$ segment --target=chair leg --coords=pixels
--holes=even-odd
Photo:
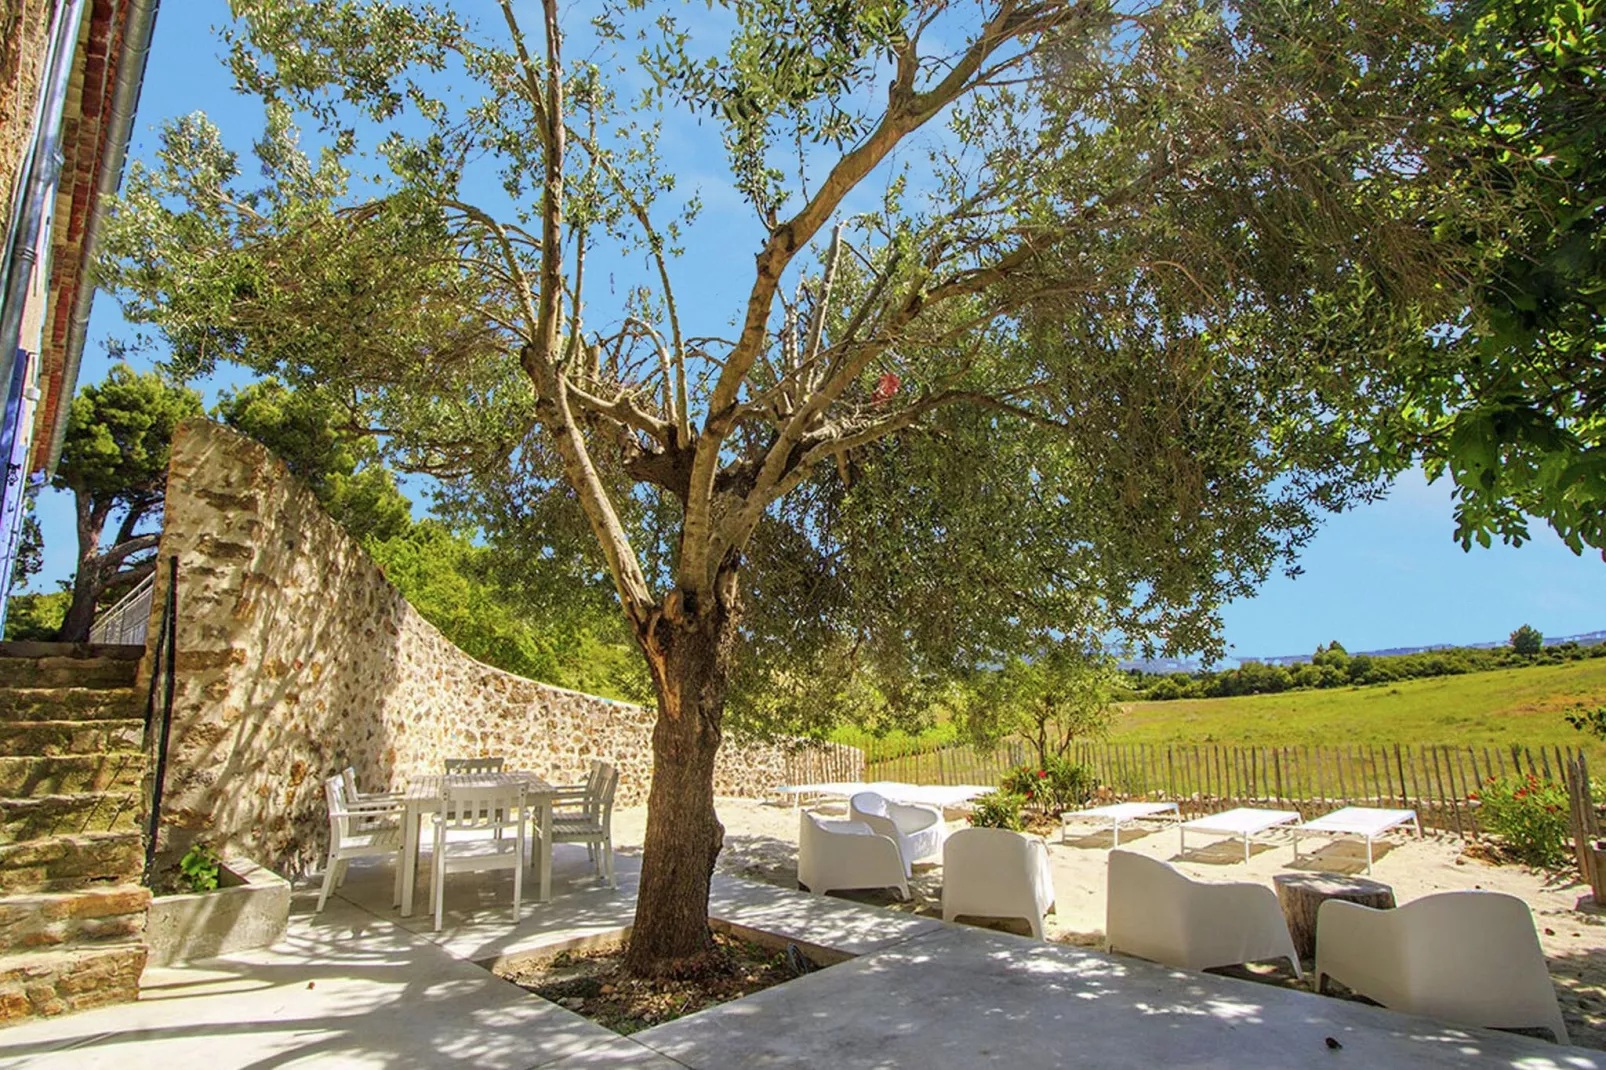
[[[331,852],[326,867],[320,895],[314,913],[321,913],[325,907],[328,898],[335,886],[336,869],[338,862],[334,852]]]
[[[393,883],[393,907],[399,909],[402,902],[404,867],[404,850],[398,850],[395,859],[395,871]]]
[[[524,868],[523,860],[520,859],[514,869],[513,905],[512,909],[514,924],[518,922],[520,918],[522,899],[522,884]]]
[[[349,865],[349,860],[343,859],[338,862],[338,870],[336,882],[336,888],[343,887],[346,881],[347,873]]]
[[[607,880],[610,888],[617,890],[618,886],[616,877],[614,851],[612,846],[611,830],[603,842],[603,848],[607,874]]]

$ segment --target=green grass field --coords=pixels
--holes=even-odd
[[[1111,742],[1235,743],[1268,746],[1302,744],[1453,744],[1483,746],[1536,745],[1584,746],[1594,767],[1606,770],[1606,745],[1572,729],[1563,714],[1576,705],[1606,706],[1606,658],[1567,664],[1423,679],[1363,687],[1300,691],[1232,698],[1128,703],[1117,717],[1110,733]]]

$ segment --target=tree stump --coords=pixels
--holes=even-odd
[[[1378,909],[1391,909],[1397,906],[1392,888],[1383,883],[1364,878],[1321,873],[1287,873],[1274,875],[1278,899],[1284,913],[1297,953],[1304,959],[1314,958],[1315,950],[1317,914],[1321,903],[1329,899],[1339,899]]]

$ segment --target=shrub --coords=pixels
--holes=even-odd
[[[1025,801],[1022,796],[999,791],[981,796],[974,800],[974,807],[969,818],[972,827],[1000,828],[1015,831],[1023,831],[1021,811]]]
[[[1001,791],[1022,797],[1024,804],[1051,815],[1080,806],[1090,798],[1098,785],[1091,769],[1054,755],[1043,765],[1022,765],[1008,772],[1001,781]]]
[[[208,847],[197,842],[190,848],[178,864],[180,881],[188,885],[190,892],[208,892],[218,889],[220,861],[215,853]]]
[[[1492,778],[1484,784],[1481,795],[1483,823],[1502,839],[1512,855],[1520,861],[1538,867],[1553,868],[1565,865],[1568,861],[1571,829],[1566,789],[1558,784],[1543,782],[1531,774],[1524,778]]]

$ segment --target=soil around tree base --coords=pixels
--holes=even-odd
[[[537,960],[515,960],[496,967],[495,974],[624,1036],[763,990],[821,968],[796,948],[779,952],[725,933],[715,933],[704,968],[688,977],[647,979],[632,977],[625,972],[626,943],[600,949],[562,952],[553,957]]]

